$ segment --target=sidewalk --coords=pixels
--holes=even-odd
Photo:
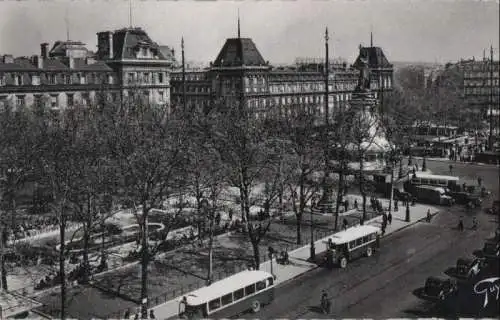
[[[318,267],[316,264],[307,262],[310,252],[310,245],[305,246],[289,252],[290,265],[284,265],[277,264],[274,258],[272,263],[273,272],[276,276],[276,283],[279,284],[295,278],[305,273]],[[400,207],[399,211],[392,213],[393,217],[392,224],[387,226],[384,238],[392,233],[412,225],[425,218],[429,208],[434,215],[439,211],[436,207],[426,205],[418,204],[410,207],[410,222],[405,222],[406,208]],[[167,319],[176,317],[178,312],[178,304],[182,296],[152,308],[155,314],[158,319]],[[316,252],[319,253],[326,250],[326,240],[334,234],[315,241]],[[382,215],[365,222],[368,224],[380,227],[382,220]],[[260,264],[260,270],[271,272],[271,262],[267,261]],[[384,207],[388,206],[389,199],[381,199]],[[358,204],[361,196],[349,195],[350,199],[358,198]]]
[[[490,164],[472,161],[473,162],[468,161],[464,162],[452,160],[448,159],[450,158],[430,157],[426,157],[426,160],[433,161],[446,162],[455,163],[459,163],[465,165],[469,165],[486,166],[497,167],[500,165],[496,164]],[[414,159],[419,160],[423,160],[423,157],[413,156],[411,157]],[[407,156],[406,159],[408,158]]]

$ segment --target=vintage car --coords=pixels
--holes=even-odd
[[[485,241],[484,245],[482,250],[477,250],[473,253],[476,257],[483,258],[494,259],[498,259],[500,256],[500,243],[497,241]]]
[[[484,259],[477,258],[473,259],[459,258],[456,263],[456,266],[448,269],[443,273],[448,274],[446,275],[462,280],[466,280],[474,277],[478,275],[481,270],[486,266]]]
[[[448,193],[454,198],[456,204],[461,204],[466,205],[470,203],[475,207],[480,207],[482,203],[482,200],[479,195],[471,193],[465,192],[459,191],[461,192],[452,192]]]
[[[419,298],[427,301],[436,302],[442,302],[446,300],[451,296],[458,292],[458,286],[456,280],[448,278],[429,277],[425,282],[425,286],[414,291],[414,294]]]

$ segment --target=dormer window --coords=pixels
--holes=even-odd
[[[142,48],[142,55],[145,57],[149,56],[148,55],[148,49],[146,48]]]
[[[32,85],[40,85],[40,76],[38,75],[33,75],[31,79],[32,81]]]
[[[20,86],[21,86],[25,83],[23,83],[23,79],[22,75],[15,75],[14,79],[15,83],[15,85]]]

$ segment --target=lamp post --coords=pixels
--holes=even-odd
[[[406,211],[405,220],[406,222],[410,222],[410,208],[409,206],[410,198],[408,195],[406,203]],[[409,172],[408,173],[408,182],[410,178]]]
[[[209,217],[209,268],[207,280],[207,285],[210,285],[212,283],[213,273],[213,262],[212,245],[213,239],[212,241],[213,236],[212,231],[213,233],[213,223],[214,217],[213,211],[209,206],[208,200],[204,199],[200,203],[203,210],[204,215]]]
[[[313,261],[315,260],[315,247],[313,233],[313,225],[314,227],[313,218],[313,204],[311,204],[310,213],[310,260]]]

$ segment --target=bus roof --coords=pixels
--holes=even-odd
[[[184,295],[187,299],[188,304],[193,306],[203,304],[220,297],[257,282],[265,280],[270,277],[274,277],[270,273],[258,270],[246,270],[248,271],[243,271],[226,278],[213,283],[209,286],[206,286]]]
[[[440,175],[436,175],[419,172],[416,172],[415,174],[417,178],[422,179],[434,179],[441,180],[454,181],[458,181],[459,179],[459,177],[454,176]]]
[[[426,189],[439,191],[441,193],[445,193],[445,189],[442,187],[435,186],[429,185],[419,185],[414,187],[417,189]]]
[[[380,230],[380,228],[370,225],[358,225],[360,226],[351,227],[344,231],[339,232],[333,235],[332,242],[337,244],[346,243],[368,235],[374,233],[378,233]]]

